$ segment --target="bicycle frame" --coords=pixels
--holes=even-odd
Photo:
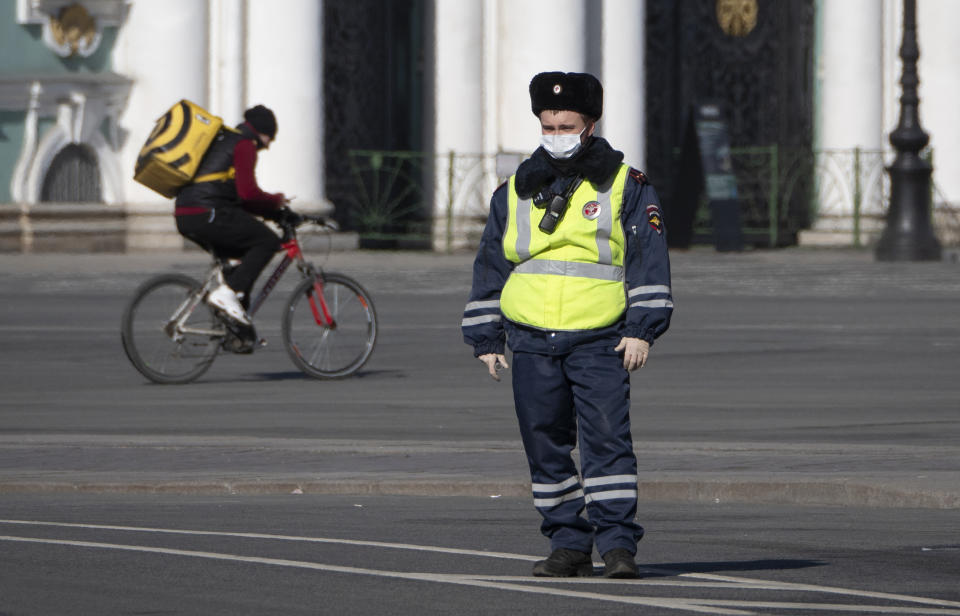
[[[252,317],[260,308],[292,263],[296,262],[297,266],[304,278],[312,276],[314,293],[310,294],[309,302],[315,321],[319,326],[331,329],[336,329],[336,323],[329,310],[323,295],[323,281],[316,268],[304,258],[293,227],[286,227],[284,231],[284,240],[281,245],[284,256],[268,279],[251,305],[249,313]],[[178,342],[183,339],[185,334],[195,334],[216,337],[224,336],[226,332],[221,329],[214,330],[184,326],[185,321],[208,293],[222,282],[222,263],[218,260],[207,274],[205,282],[199,292],[190,294],[178,308],[163,328],[170,338]]]
[[[309,298],[309,303],[316,322],[320,326],[335,329],[336,324],[328,309],[327,305],[323,297],[323,286],[322,281],[315,267],[305,260],[298,241],[294,236],[282,244],[282,249],[285,253],[282,259],[265,283],[260,292],[252,303],[249,313],[252,317],[264,302],[292,263],[296,262],[298,268],[304,277],[312,277],[314,281],[314,292]]]
[[[186,334],[195,334],[204,336],[221,337],[225,335],[224,329],[207,329],[184,326],[185,322],[200,303],[207,292],[219,284],[221,277],[219,264],[208,272],[206,280],[199,292],[189,294],[174,313],[164,326],[164,330],[169,337],[176,342],[181,342]]]

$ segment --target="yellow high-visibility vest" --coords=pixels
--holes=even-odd
[[[511,321],[545,330],[577,330],[601,328],[615,323],[626,310],[624,275],[625,238],[620,218],[629,166],[623,163],[607,185],[599,186],[583,181],[569,200],[568,209],[552,234],[543,233],[538,226],[545,210],[534,206],[531,199],[520,199],[515,188],[515,175],[509,179],[508,216],[503,241],[504,257],[516,264],[501,292],[500,305],[502,314]]]

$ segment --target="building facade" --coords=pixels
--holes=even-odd
[[[296,196],[297,207],[334,213],[343,225],[375,239],[408,235],[420,238],[411,245],[450,249],[471,244],[483,220],[490,192],[538,142],[538,125],[529,110],[527,86],[532,75],[543,70],[588,71],[602,78],[606,107],[598,130],[656,183],[668,209],[681,177],[678,167],[692,107],[715,103],[725,116],[738,173],[745,224],[757,226],[759,245],[801,242],[868,243],[885,210],[885,164],[892,158],[887,136],[899,120],[901,0],[392,0],[0,0],[0,204],[6,249],[24,248],[24,218],[52,203],[118,213],[126,249],[174,248],[183,245],[173,228],[169,201],[132,181],[134,161],[155,120],[176,101],[186,98],[236,124],[248,106],[263,104],[275,109],[280,127],[275,144],[261,156],[257,177],[265,188]],[[960,22],[960,3],[950,0],[918,0],[921,120],[931,138],[936,206],[945,210],[960,204],[960,128],[950,105],[960,90],[960,49],[950,25]]]

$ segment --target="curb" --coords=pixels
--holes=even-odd
[[[103,480],[77,481],[0,481],[0,494],[60,494],[65,493],[112,494],[231,495],[386,495],[436,497],[445,496],[498,498],[503,497],[530,497],[529,483],[512,480],[463,481],[454,479],[380,480],[349,479],[318,481],[277,478],[273,479],[211,479],[184,481],[144,481],[122,482]],[[702,504],[777,504],[895,508],[960,509],[960,494],[935,490],[914,490],[875,483],[851,481],[715,481],[691,479],[692,480],[641,481],[638,485],[639,501]]]

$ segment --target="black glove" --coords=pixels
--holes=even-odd
[[[281,207],[276,220],[282,224],[288,224],[294,226],[302,225],[304,218],[299,214],[287,207]]]

